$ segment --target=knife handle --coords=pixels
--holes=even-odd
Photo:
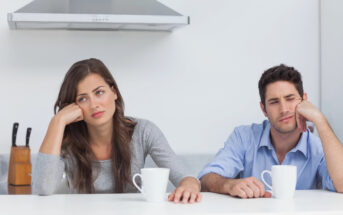
[[[28,127],[27,129],[26,136],[26,147],[29,147],[29,141],[32,128]]]
[[[16,138],[19,125],[20,124],[16,122],[13,124],[12,135],[12,147],[16,147]]]

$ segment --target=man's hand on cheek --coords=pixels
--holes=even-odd
[[[321,121],[324,117],[322,113],[311,103],[309,101],[305,101],[306,100],[303,101],[297,105],[296,110],[296,119],[298,127],[300,130],[301,131],[306,131],[306,120],[313,122],[315,125]]]

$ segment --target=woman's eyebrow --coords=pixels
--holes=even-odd
[[[100,88],[105,86],[99,86],[92,91],[93,92],[94,92],[98,90]]]
[[[96,91],[100,88],[105,86],[99,86],[97,87],[93,90],[91,91],[94,92]],[[87,93],[82,93],[78,95],[77,94],[77,98],[79,96],[87,95]]]

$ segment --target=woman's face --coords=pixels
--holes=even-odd
[[[83,116],[84,120],[88,125],[95,126],[100,126],[108,123],[112,123],[114,112],[115,114],[115,100],[117,99],[117,95],[114,91],[105,81],[99,74],[91,73],[78,83],[77,92],[76,102],[83,111]]]

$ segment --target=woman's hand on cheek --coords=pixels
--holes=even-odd
[[[185,204],[188,203],[200,202],[201,200],[200,185],[199,181],[193,177],[187,177],[183,178],[179,184],[179,185],[168,197],[168,201],[172,202],[177,203],[181,202]]]
[[[77,104],[73,103],[66,106],[58,112],[55,116],[57,118],[62,121],[65,125],[71,124],[71,123],[83,120],[83,113],[81,109]]]

